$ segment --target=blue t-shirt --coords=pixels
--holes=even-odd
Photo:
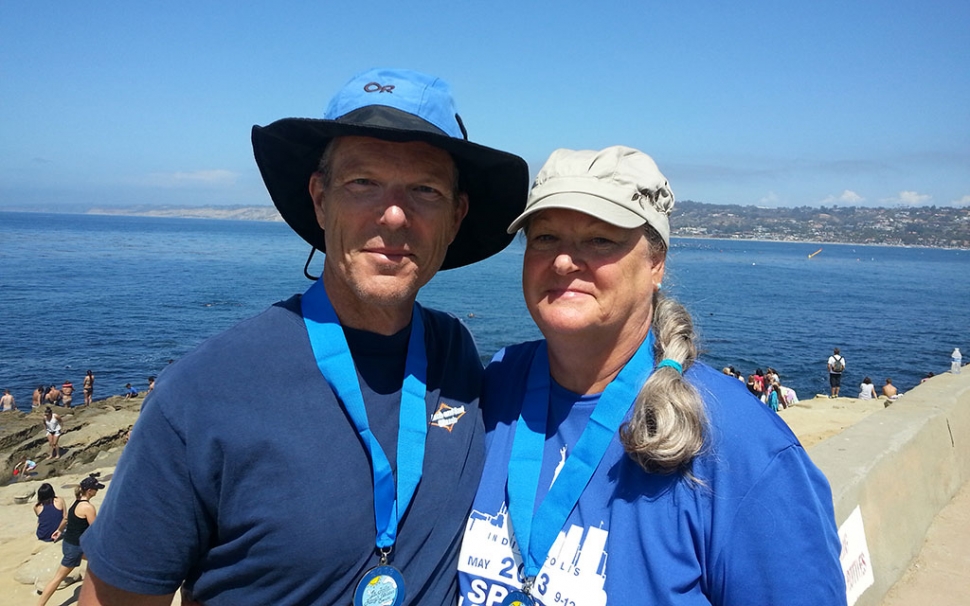
[[[82,538],[92,572],[111,585],[136,593],[163,594],[176,591],[184,579],[196,598],[209,606],[249,604],[349,604],[358,580],[377,563],[372,472],[368,455],[351,421],[316,366],[300,309],[300,297],[294,297],[206,342],[162,373],[150,394],[110,484],[97,521]],[[428,365],[426,397],[428,428],[423,476],[399,529],[391,561],[403,574],[407,590],[406,604],[454,604],[457,588],[455,568],[461,534],[482,469],[485,435],[477,402],[483,370],[472,337],[456,318],[423,308]],[[370,424],[395,470],[401,381],[410,327],[390,337],[345,329],[358,370]]]
[[[702,396],[710,423],[704,452],[692,463],[696,484],[680,475],[648,474],[626,454],[616,435],[544,562],[531,594],[544,606],[665,605],[845,605],[845,585],[839,559],[840,547],[828,483],[782,420],[750,395],[742,383],[697,363],[686,374]],[[482,398],[487,433],[485,470],[466,528],[459,562],[460,606],[498,606],[510,590],[521,588],[522,557],[509,521],[506,488],[509,460],[527,375],[536,341],[500,351],[487,369]],[[549,420],[536,504],[537,508],[589,419],[599,396],[580,396],[554,384],[551,388]]]

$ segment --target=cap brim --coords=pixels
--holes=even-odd
[[[441,269],[460,267],[482,260],[504,249],[513,239],[504,229],[523,209],[528,192],[529,180],[527,164],[519,156],[437,133],[348,123],[321,119],[287,118],[264,127],[253,126],[252,139],[255,158],[264,182],[277,209],[290,227],[313,247],[325,252],[324,232],[318,223],[308,188],[310,177],[316,169],[324,148],[335,136],[362,136],[397,142],[423,141],[449,152],[458,166],[461,188],[469,197],[469,210],[454,241],[449,248]]]
[[[546,196],[532,204],[507,227],[508,234],[514,234],[521,228],[528,218],[538,212],[548,209],[562,209],[578,211],[619,227],[629,229],[641,226],[648,222],[645,218],[613,202],[609,199],[583,192],[561,192]]]

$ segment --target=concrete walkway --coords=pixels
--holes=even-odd
[[[927,533],[925,543],[916,559],[903,576],[890,590],[883,601],[881,606],[965,606],[970,604],[970,483],[967,483],[933,521]]]

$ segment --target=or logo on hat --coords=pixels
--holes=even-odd
[[[374,92],[383,93],[385,92],[392,93],[396,85],[382,85],[376,82],[370,82],[363,87],[364,92],[372,93]]]
[[[452,431],[453,427],[461,417],[465,415],[465,409],[464,405],[457,407],[448,406],[445,402],[441,402],[438,409],[432,417],[430,425],[447,429],[449,433]]]

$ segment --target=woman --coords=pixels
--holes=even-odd
[[[43,483],[37,491],[37,502],[34,507],[35,514],[38,518],[38,525],[36,533],[38,539],[42,541],[51,542],[55,540],[52,534],[67,523],[67,511],[63,499],[55,495],[53,487],[48,483]]]
[[[860,386],[859,399],[863,399],[868,400],[877,398],[876,388],[870,377],[866,376]]]
[[[53,578],[45,587],[38,601],[38,606],[44,606],[48,601],[60,584],[81,562],[83,555],[80,545],[80,537],[96,519],[96,510],[90,501],[104,485],[91,475],[83,479],[75,492],[76,500],[51,536],[54,541],[63,538],[62,546],[63,556],[61,563]]]
[[[499,352],[488,367],[481,399],[488,433],[485,470],[464,535],[459,562],[460,603],[559,604],[703,604],[845,604],[845,589],[829,486],[785,424],[750,395],[743,384],[695,361],[697,353],[691,319],[683,306],[661,295],[673,198],[665,179],[648,156],[631,148],[615,147],[598,152],[558,150],[538,174],[525,211],[509,228],[525,230],[523,288],[526,305],[546,340],[512,346]]]
[[[92,403],[94,386],[94,377],[91,370],[87,370],[82,386],[84,398],[84,404],[89,405]]]
[[[53,413],[49,405],[45,410],[44,426],[46,431],[46,435],[50,448],[50,459],[55,460],[59,459],[60,450],[58,443],[62,428],[61,419],[58,414]]]

